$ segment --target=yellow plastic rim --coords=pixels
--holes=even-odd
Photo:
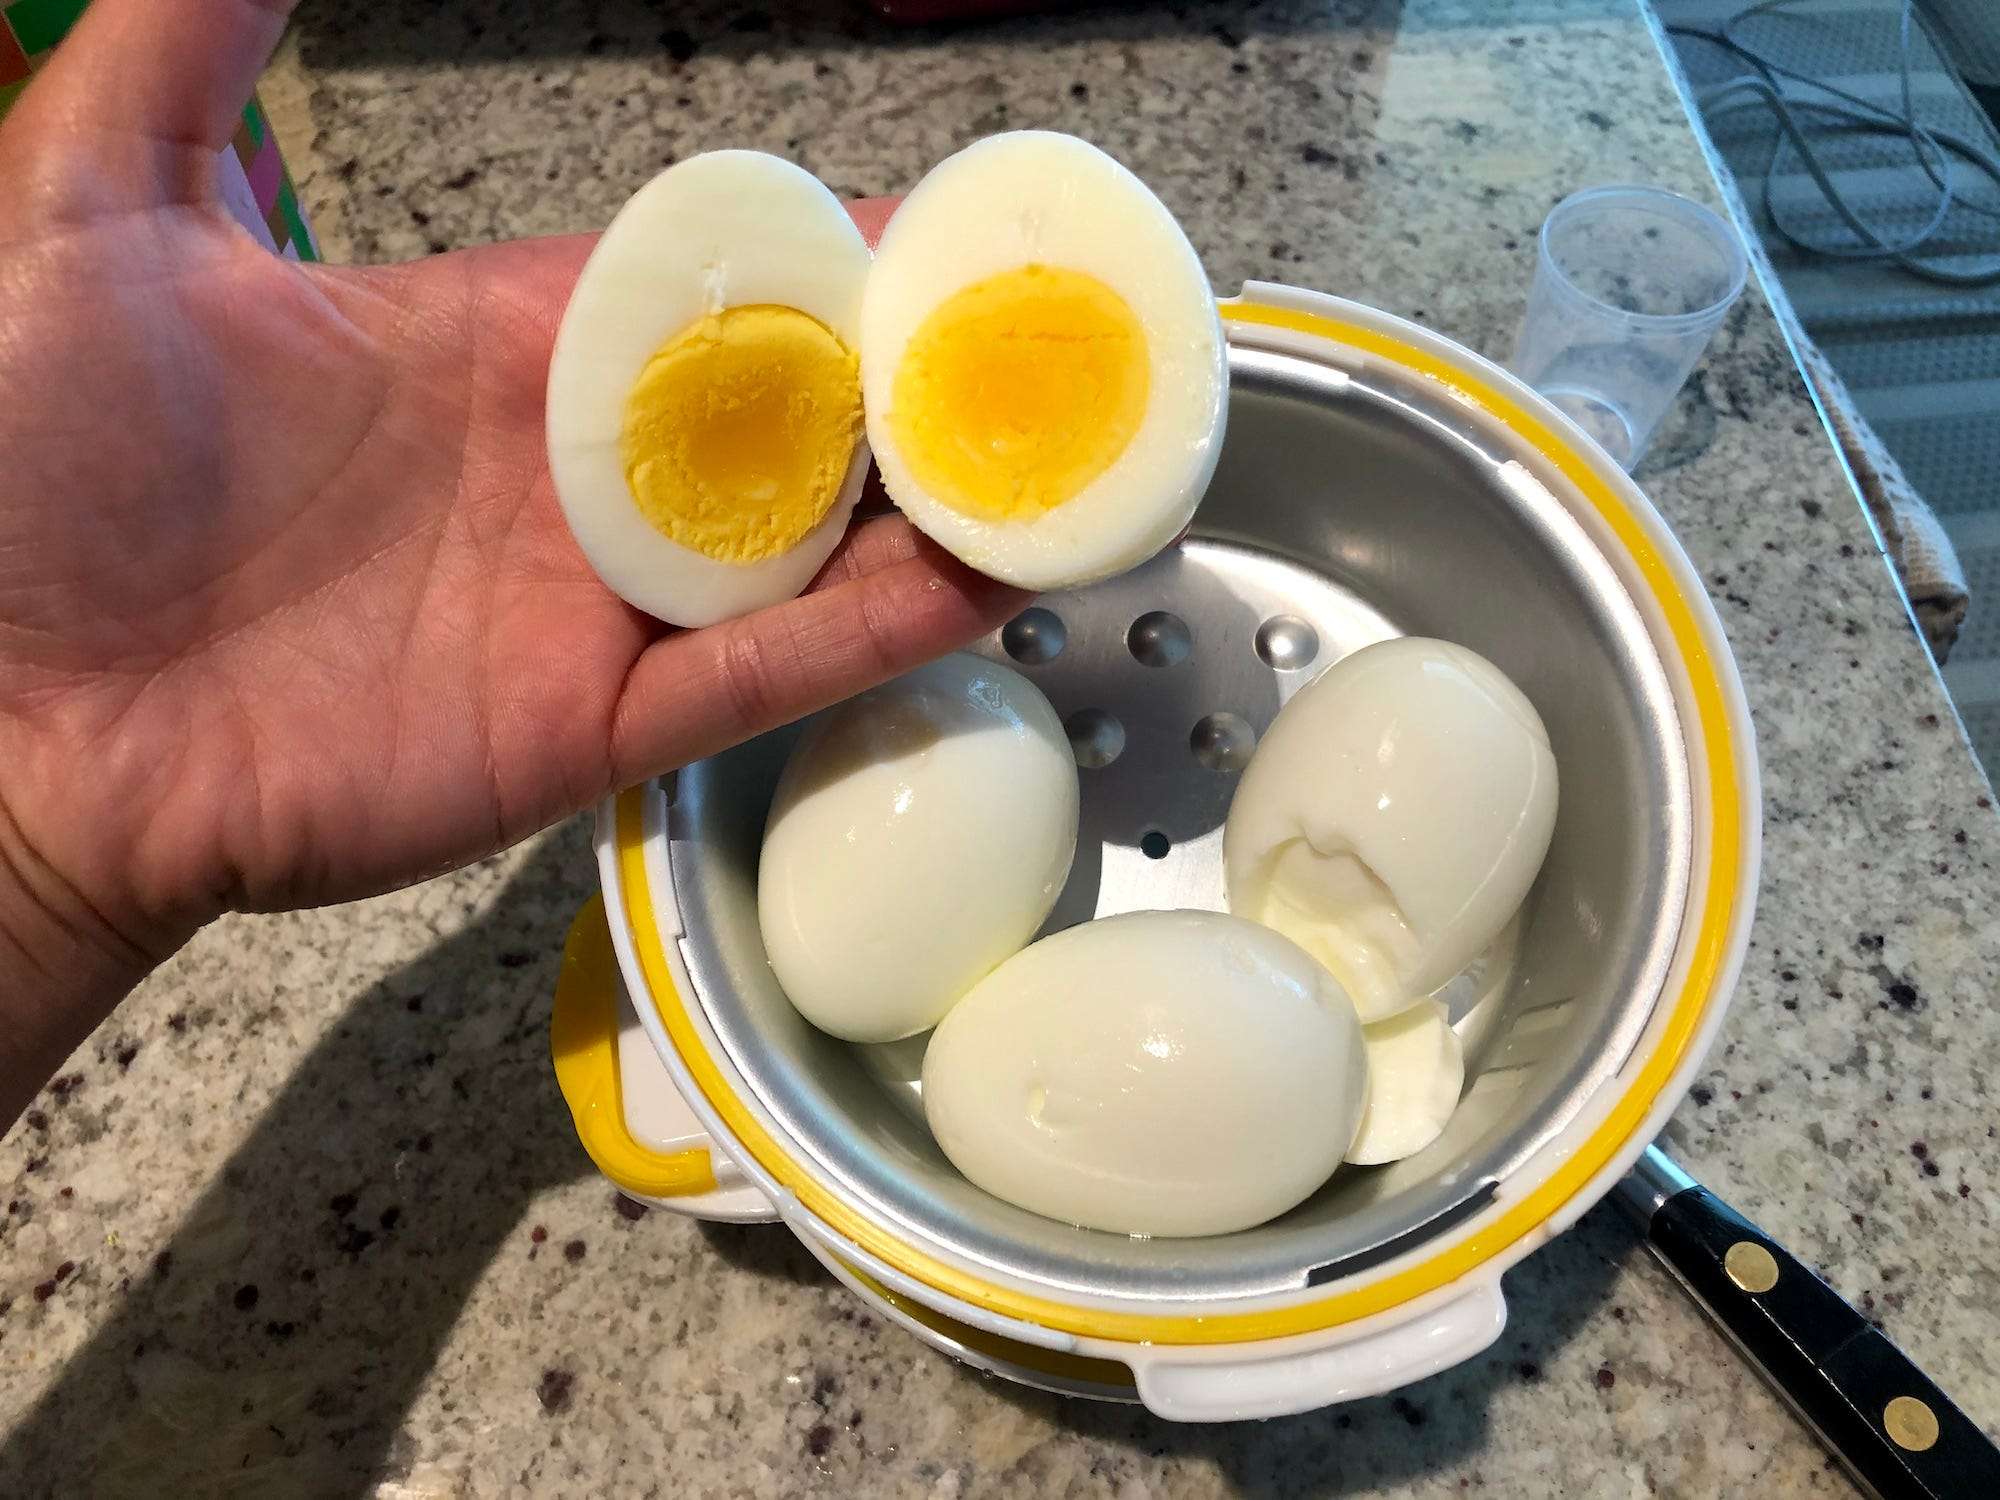
[[[1638,518],[1557,431],[1506,392],[1414,345],[1358,324],[1286,308],[1240,304],[1220,310],[1229,321],[1275,327],[1327,339],[1419,371],[1506,426],[1549,461],[1594,508],[1627,551],[1665,621],[1688,675],[1710,782],[1708,862],[1685,982],[1673,998],[1656,1044],[1601,1122],[1543,1181],[1474,1231],[1431,1256],[1365,1285],[1305,1301],[1248,1311],[1169,1315],[1081,1307],[989,1281],[900,1240],[821,1185],[731,1090],[686,1012],[659,939],[645,864],[642,791],[631,789],[617,799],[615,834],[623,903],[635,951],[662,1023],[700,1091],[744,1149],[809,1212],[850,1243],[946,1296],[1050,1330],[1109,1341],[1188,1345],[1252,1342],[1317,1332],[1391,1310],[1464,1277],[1544,1225],[1628,1142],[1689,1052],[1724,969],[1741,892],[1738,866],[1745,846],[1736,752],[1722,680],[1686,597]]]
[[[602,898],[596,895],[580,910],[567,935],[550,1024],[550,1046],[559,1088],[571,1110],[578,1139],[593,1163],[614,1185],[644,1197],[661,1198],[696,1195],[716,1190],[710,1154],[705,1148],[659,1153],[634,1139],[625,1121],[617,1057],[617,962]]]

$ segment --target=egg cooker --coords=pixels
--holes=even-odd
[[[1440,636],[1478,649],[1522,687],[1547,723],[1563,784],[1548,861],[1510,941],[1445,996],[1467,1048],[1467,1092],[1443,1136],[1418,1156],[1384,1168],[1343,1169],[1309,1200],[1268,1224],[1223,1236],[1147,1239],[1074,1228],[1018,1209],[970,1185],[850,1048],[807,1025],[775,984],[758,932],[754,877],[765,812],[796,727],[778,731],[605,802],[595,836],[602,890],[573,929],[552,1021],[556,1070],[585,1149],[616,1186],[643,1202],[705,1219],[781,1221],[846,1285],[890,1320],[967,1363],[1049,1390],[1139,1402],[1173,1420],[1269,1417],[1383,1392],[1441,1370],[1489,1345],[1504,1327],[1503,1270],[1575,1221],[1623,1174],[1681,1097],[1719,1023],[1748,938],[1759,853],[1758,785],[1748,707],[1718,619],[1672,533],[1623,472],[1550,406],[1501,369],[1421,327],[1324,295],[1255,282],[1221,308],[1230,345],[1229,431],[1219,470],[1186,540],[1132,574],[1045,598],[977,648],[1036,680],[1065,719],[1079,758],[1083,817],[1076,867],[1048,927],[1135,908],[1222,907],[1221,830],[1238,771],[1287,696],[1348,650],[1401,632]]]

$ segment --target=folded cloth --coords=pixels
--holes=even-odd
[[[1787,306],[1776,310],[1781,321],[1786,322],[1806,376],[1857,481],[1863,499],[1881,535],[1917,621],[1938,664],[1944,664],[1966,617],[1969,600],[1967,581],[1955,549],[1933,511],[1859,411],[1850,392],[1826,356],[1804,332]]]
[[[1802,285],[1806,314],[1815,321],[1838,310],[1848,332],[1828,337],[1837,349],[1853,340],[1854,315],[1878,309],[1894,279],[1886,270],[1819,258],[1781,231],[1773,216],[1774,190],[1816,224],[1828,221],[1820,196],[1807,191],[1796,151],[1788,151],[1780,117],[1766,109],[1710,108],[1730,79],[1753,76],[1746,58],[1686,30],[1674,37],[1672,53],[1683,73],[1719,187],[1745,234],[1745,247],[1856,482],[1933,655],[1942,665],[1967,614],[1965,572],[1932,507],[1870,425],[1832,360],[1810,336],[1782,280],[1808,265],[1852,272]],[[1931,128],[1992,140],[1989,122],[1939,53],[1926,21],[1895,0],[1869,0],[1841,11],[1837,28],[1796,25],[1759,30],[1757,46],[1777,49],[1785,62],[1810,74],[1845,69],[1827,82],[1858,92],[1893,117],[1918,88]],[[1811,85],[1785,83],[1785,96],[1817,147],[1834,151],[1826,165],[1842,192],[1879,222],[1899,223],[1905,210],[1928,216],[1936,205],[1937,186],[1886,133],[1852,130],[1852,122],[1816,111],[1828,98]],[[1749,19],[1739,0],[1667,0],[1656,7],[1684,26],[1711,28],[1728,16]],[[1984,244],[1991,221],[1969,222],[1975,210],[1967,179],[1959,185],[1949,238],[1954,246],[1969,235]],[[1990,10],[1994,0],[1955,0],[1948,8]],[[1920,302],[1930,305],[1923,282],[1906,279]]]
[[[1916,621],[1936,662],[1942,667],[1966,617],[1970,597],[1966,577],[1956,551],[1933,510],[1865,418],[1834,365],[1806,331],[1785,292],[1764,245],[1756,235],[1744,235],[1745,250],[1765,290],[1771,309],[1795,352],[1803,374],[1831,428],[1889,556]],[[1736,178],[1725,162],[1711,159],[1719,185],[1739,225],[1750,221]]]

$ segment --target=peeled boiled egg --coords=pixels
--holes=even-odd
[[[1064,588],[1108,576],[1146,560],[1183,530],[1210,480],[1221,445],[1226,399],[1225,345],[1213,296],[1195,253],[1170,213],[1141,181],[1108,155],[1078,138],[1024,130],[985,138],[934,167],[902,203],[880,241],[862,305],[860,353],[868,436],[889,495],[915,525],[976,570],[1028,589]]]
[[[951,1009],[933,1035],[923,1064],[923,1108],[937,1145],[972,1183],[1013,1204],[1073,1224],[1130,1234],[1180,1236],[1229,1232],[1274,1218],[1315,1192],[1353,1144],[1369,1087],[1362,1032],[1353,1005],[1327,972],[1291,942],[1269,930],[1218,912],[1137,912],[1100,919],[1039,940],[1003,963]]]
[[[1465,1079],[1461,1042],[1448,1023],[1443,1005],[1427,998],[1397,1014],[1364,1027],[1370,1090],[1357,1135],[1345,1159],[1357,1165],[1378,1165],[1400,1160],[1424,1149],[1442,1133],[1456,1108]]]
[[[703,626],[791,598],[804,589],[838,543],[866,476],[858,350],[861,300],[871,261],[865,242],[836,197],[803,169],[769,155],[732,149],[696,156],[670,167],[632,197],[602,236],[578,278],[555,342],[547,390],[547,444],[555,490],[571,530],[594,570],[627,602],[673,625]]]
[[[1077,840],[1079,796],[1076,762],[1060,720],[1042,692],[1016,671],[968,654],[956,653],[823,712],[802,734],[780,777],[767,820],[758,874],[758,911],[766,950],[779,982],[798,1010],[821,1030],[853,1042],[888,1042],[928,1029],[992,969],[1028,942],[1050,912],[1068,875]]]
[[[1225,870],[1230,910],[1283,932],[1327,966],[1353,997],[1366,1023],[1392,1016],[1446,983],[1500,933],[1530,890],[1550,843],[1557,802],[1556,766],[1544,726],[1531,703],[1497,667],[1468,649],[1438,640],[1403,638],[1370,645],[1340,660],[1285,705],[1260,744],[1236,791],[1225,827]]]

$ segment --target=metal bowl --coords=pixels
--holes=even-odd
[[[780,731],[682,771],[670,789],[664,842],[686,992],[759,1115],[820,1183],[903,1242],[1014,1283],[1082,1296],[1097,1307],[1224,1304],[1356,1278],[1477,1216],[1504,1182],[1575,1119],[1626,1061],[1656,1008],[1683,929],[1696,833],[1681,711],[1658,631],[1588,527],[1511,435],[1419,367],[1389,359],[1334,359],[1252,332],[1231,347],[1229,433],[1221,465],[1188,538],[1142,570],[1074,593],[1053,595],[980,648],[1028,673],[1067,720],[1082,763],[1083,830],[1076,870],[1049,926],[1148,907],[1221,906],[1220,827],[1249,745],[1298,686],[1358,645],[1400,633],[1446,637],[1492,658],[1533,700],[1550,732],[1563,787],[1550,856],[1511,943],[1446,995],[1469,1049],[1467,1096],[1443,1137],[1417,1157],[1384,1169],[1344,1168],[1302,1206],[1253,1230],[1195,1239],[1143,1239],[1071,1227],[1013,1207],[968,1184],[848,1046],[813,1029],[786,1001],[764,956],[754,896],[760,837],[774,784],[797,730]]]

